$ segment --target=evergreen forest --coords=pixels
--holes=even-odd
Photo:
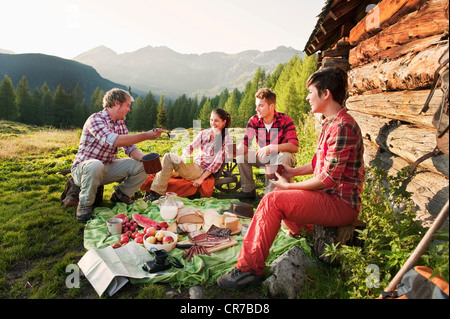
[[[272,74],[267,74],[264,69],[258,68],[252,80],[247,83],[243,91],[236,89],[232,90],[224,89],[220,94],[213,97],[189,97],[185,94],[174,100],[166,100],[164,95],[157,97],[149,91],[145,96],[137,95],[126,120],[129,131],[144,131],[157,127],[169,129],[193,127],[193,121],[201,120],[201,128],[208,128],[210,113],[215,108],[222,108],[228,111],[232,117],[232,127],[245,127],[249,118],[255,114],[255,107],[254,94],[260,87],[267,87],[273,90],[277,95],[276,110],[287,114],[297,123],[302,122],[305,116],[309,111],[309,104],[306,100],[307,92],[305,84],[307,79],[316,69],[316,59],[314,55],[303,59],[295,54],[286,64],[280,64]],[[16,87],[6,74],[0,83],[0,119],[14,121],[37,126],[52,126],[58,128],[81,128],[89,115],[102,110],[102,99],[105,92],[97,87],[88,101],[79,84],[66,90],[59,84],[53,93],[45,81],[40,88],[30,89],[26,76],[22,76]]]

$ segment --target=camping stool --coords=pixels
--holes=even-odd
[[[362,221],[357,219],[350,225],[335,227],[329,227],[314,225],[313,238],[313,250],[316,257],[320,260],[327,263],[332,264],[337,264],[340,262],[336,260],[331,261],[331,256],[322,256],[325,251],[325,244],[329,245],[334,244],[354,246],[360,246],[362,245],[361,241],[357,238],[357,234],[355,231],[355,229],[363,230],[367,225]]]
[[[73,207],[78,205],[80,188],[74,183],[72,177],[69,177],[66,181],[65,188],[60,198],[61,205],[65,207]],[[104,185],[100,185],[98,188],[93,206],[98,206],[102,203],[104,191]],[[65,176],[71,173],[71,169],[64,169],[59,172],[64,176]]]

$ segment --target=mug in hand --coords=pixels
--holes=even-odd
[[[276,177],[275,172],[278,172],[278,174],[282,175],[283,170],[283,166],[280,164],[267,164],[265,167],[266,171],[266,175],[268,179],[273,180],[278,180],[277,175]]]

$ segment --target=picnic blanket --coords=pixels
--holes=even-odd
[[[211,197],[213,193],[215,180],[213,176],[210,176],[204,180],[200,187],[194,187],[192,181],[188,181],[182,178],[176,177],[170,177],[166,192],[173,192],[177,194],[182,197],[186,197],[194,195],[199,192],[201,197]],[[143,185],[139,188],[144,191],[149,192],[155,176],[151,174],[149,174]]]
[[[198,255],[192,258],[190,262],[182,258],[184,250],[176,248],[168,254],[179,259],[183,263],[184,268],[177,268],[173,267],[156,277],[139,279],[134,278],[130,278],[130,282],[135,283],[151,282],[155,283],[157,282],[166,283],[174,287],[201,285],[207,286],[214,285],[218,277],[230,271],[236,264],[242,244],[242,235],[236,235],[232,237],[237,240],[238,245],[227,248],[213,253],[209,256],[205,255]],[[122,203],[117,203],[113,208],[101,207],[95,208],[93,216],[87,223],[84,232],[84,247],[88,250],[92,248],[105,248],[119,241],[120,235],[110,236],[107,231],[106,220],[118,214],[123,213],[131,217],[132,213],[137,213],[155,220],[159,222],[163,221],[159,215],[159,209],[157,206],[157,201],[150,203],[139,200],[131,205],[127,205]],[[300,239],[293,238],[288,235],[288,232],[281,229],[275,240],[266,263],[269,264],[284,252],[295,245],[300,246],[305,253],[311,255],[311,249],[304,238]],[[212,208],[219,212],[229,209],[232,202],[238,202],[238,200],[232,199],[203,198],[191,200],[181,197],[177,199],[183,202],[186,207],[192,206],[200,210]],[[244,223],[250,223],[252,220],[240,219]]]

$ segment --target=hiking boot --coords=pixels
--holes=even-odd
[[[77,186],[74,182],[72,178],[69,178],[66,182],[65,190],[61,196],[60,200],[61,204],[65,207],[74,207],[78,205],[79,199],[80,187]]]
[[[255,190],[250,191],[252,192],[241,192],[237,194],[234,195],[233,198],[241,200],[241,199],[254,200],[256,199],[256,194]]]
[[[124,203],[128,205],[130,205],[134,203],[134,200],[133,200],[127,195],[123,193],[120,189],[121,188],[116,188],[110,199],[111,199],[111,201],[116,203],[119,202]]]
[[[159,198],[164,195],[161,195],[153,191],[152,191],[146,195],[143,199],[146,203],[148,201],[152,202],[159,199]]]
[[[79,221],[84,222],[88,221],[92,216],[93,212],[93,205],[89,206],[79,203],[77,207],[76,215],[76,219]]]
[[[262,276],[255,275],[253,271],[251,272],[243,272],[235,267],[228,273],[219,277],[217,280],[217,283],[220,288],[227,290],[236,290],[241,289],[247,286],[257,282],[261,279]]]

